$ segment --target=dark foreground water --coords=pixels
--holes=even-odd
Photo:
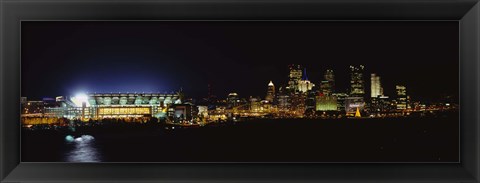
[[[91,128],[77,128],[74,139],[71,143],[64,138],[70,132],[50,130],[32,131],[22,129],[22,162],[29,162],[207,162],[457,162],[459,157],[459,127],[458,117],[454,116],[439,118],[399,119],[365,119],[317,120],[262,120],[242,122],[234,124],[215,125],[199,128],[182,129],[178,128],[166,130],[164,126],[130,125],[107,126]]]

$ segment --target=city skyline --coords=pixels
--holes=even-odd
[[[227,21],[198,22],[194,21],[119,21],[73,22],[53,21],[21,21],[21,79],[20,118],[22,146],[22,161],[29,162],[284,162],[457,162],[459,157],[459,68],[458,22],[449,21],[415,22],[402,21],[390,22],[355,22]]]
[[[408,85],[411,92],[421,100],[435,99],[447,94],[458,98],[458,68],[458,54],[458,37],[455,23],[430,23],[400,22],[396,23],[370,22],[360,24],[351,22],[339,23],[320,22],[303,24],[266,22],[261,24],[224,22],[213,23],[183,22],[178,23],[152,22],[143,24],[128,22],[108,23],[76,22],[48,22],[44,24],[26,21],[22,28],[22,36],[27,37],[22,44],[22,82],[22,95],[38,99],[55,95],[72,95],[78,92],[170,92],[181,88],[192,97],[198,98],[207,95],[209,84],[213,93],[218,96],[225,96],[234,91],[240,95],[264,97],[264,87],[270,80],[279,87],[287,78],[288,69],[285,65],[294,63],[306,66],[309,80],[318,86],[326,69],[334,70],[336,77],[336,89],[345,91],[349,86],[349,65],[365,65],[367,75],[375,73],[381,76],[385,92],[390,94],[395,93],[395,84]],[[45,47],[37,46],[48,39],[55,43]],[[137,28],[128,28],[134,24]],[[113,28],[122,30],[113,32]],[[272,60],[279,64],[270,64]],[[369,81],[365,87],[369,90]],[[442,41],[435,40],[442,36]],[[373,44],[365,44],[367,40]]]
[[[423,116],[428,112],[451,110],[456,110],[459,102],[450,97],[441,98],[436,102],[427,102],[415,99],[409,91],[407,85],[401,84],[395,84],[395,93],[384,93],[384,86],[380,76],[374,73],[366,73],[364,65],[349,66],[350,72],[350,88],[344,91],[339,91],[336,87],[335,74],[334,70],[326,69],[322,80],[317,86],[309,80],[306,67],[296,64],[289,64],[286,85],[277,86],[270,80],[262,97],[256,96],[242,96],[233,91],[226,96],[217,96],[209,90],[208,95],[201,98],[191,98],[181,89],[175,92],[133,92],[78,93],[74,96],[59,96],[48,98],[44,98],[40,101],[28,100],[27,96],[21,98],[22,110],[22,116],[27,117],[47,117],[53,119],[59,118],[76,119],[87,121],[94,119],[143,117],[163,119],[175,123],[199,123],[209,121],[235,120],[242,117],[267,118],[326,118],[361,117],[366,115],[371,118],[408,116],[414,113]],[[366,83],[370,83],[370,91],[368,88]]]
[[[305,88],[304,89],[298,88],[296,89],[305,92],[313,89],[318,94],[329,94],[327,95],[342,93],[353,96],[365,97],[366,99],[380,97],[396,96],[398,92],[398,86],[406,87],[409,84],[402,83],[398,83],[391,86],[386,86],[383,84],[384,80],[381,76],[375,73],[369,73],[365,72],[365,65],[359,65],[355,66],[351,65],[349,66],[350,70],[350,86],[343,90],[336,89],[337,82],[335,79],[337,76],[334,70],[330,69],[326,69],[323,76],[323,79],[315,82],[310,80],[305,67],[297,64],[291,64],[287,67],[295,66],[298,67],[300,72],[296,72],[294,78],[297,80],[288,79],[288,81],[280,82],[275,84],[272,80],[269,81],[266,88],[267,94],[263,95],[243,95],[235,91],[229,91],[227,95],[223,96],[219,96],[207,89],[205,96],[193,97],[193,99],[198,100],[210,97],[209,94],[218,98],[219,100],[227,98],[229,94],[234,93],[242,98],[254,97],[267,100],[271,102],[275,99],[275,93],[279,93],[279,89],[293,87],[289,85],[296,85],[300,86],[303,85],[296,81],[305,81],[309,82],[305,87],[309,86],[309,89]],[[118,92],[114,91],[106,92],[91,92],[79,91],[73,94],[67,95],[68,96],[73,96],[82,93],[159,93],[176,93],[183,90],[183,88],[177,89],[179,90],[157,92],[153,91]],[[65,95],[51,95],[35,99],[40,100],[43,98],[53,98]],[[441,102],[444,98],[437,98],[430,101],[422,101],[425,102]],[[454,95],[449,95],[453,98],[452,103],[458,103]],[[408,96],[419,100],[416,96],[411,94]],[[362,83],[361,84],[353,83],[355,79]],[[270,90],[273,96],[268,97]],[[356,71],[362,75],[355,75]],[[187,93],[186,95],[188,98],[192,98]],[[384,92],[386,87],[388,92]],[[360,89],[355,89],[356,87],[360,87]],[[29,96],[21,96],[25,98]],[[258,93],[262,92],[256,91]]]

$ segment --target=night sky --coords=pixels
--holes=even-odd
[[[380,75],[385,95],[394,96],[395,83],[407,85],[407,93],[414,99],[434,99],[444,95],[452,95],[458,99],[459,61],[458,22],[328,22],[249,22],[245,21],[233,22],[184,22],[162,21],[124,22],[29,22],[22,21],[22,68],[22,95],[32,99],[65,95],[73,95],[80,92],[164,92],[177,91],[182,87],[187,96],[204,97],[208,94],[207,84],[211,82],[213,93],[223,99],[229,92],[236,92],[243,97],[254,96],[265,97],[268,82],[272,80],[277,87],[286,84],[288,75],[288,64],[300,64],[307,67],[308,79],[318,85],[326,69],[334,69],[337,91],[345,92],[349,83],[349,65],[366,65],[366,92],[369,92],[370,72]]]

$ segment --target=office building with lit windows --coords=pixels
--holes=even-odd
[[[333,93],[332,96],[335,96],[337,101],[337,111],[345,111],[345,101],[348,96],[348,94],[344,93]]]
[[[359,97],[364,97],[365,94],[364,81],[363,75],[364,71],[364,66],[362,65],[358,66],[350,66],[351,75],[350,86],[350,96]]]
[[[330,82],[331,84],[331,88],[333,93],[335,90],[335,78],[334,71],[330,69],[327,69],[324,75],[324,78],[325,80]]]
[[[287,88],[283,87],[280,87],[277,94],[276,95],[277,106],[279,111],[288,111],[290,108],[291,104],[291,100],[290,95],[287,94]]]
[[[326,70],[325,74],[324,75],[324,81],[323,79],[320,83],[320,92],[327,95],[330,95],[335,92],[335,82],[333,70]]]
[[[240,105],[240,99],[237,93],[229,93],[227,97],[227,107],[230,108],[235,107],[239,105]]]
[[[44,115],[45,112],[44,107],[45,109],[45,105],[44,101],[25,101],[21,103],[22,110],[21,111],[22,115],[27,116],[39,116]]]
[[[306,101],[305,100],[306,109],[307,111],[311,111],[312,112],[316,110],[316,104],[317,98],[316,100],[317,92],[318,91],[312,90],[310,91],[308,91]]]
[[[302,66],[300,65],[291,64],[290,66],[289,64],[289,75],[288,86],[286,87],[289,92],[295,92],[299,90],[299,83],[302,79]]]
[[[278,104],[277,105],[279,110],[282,111],[287,111],[289,110],[291,105],[291,101],[289,100],[291,100],[289,95],[282,94],[278,94],[280,95],[277,95],[277,100]]]
[[[396,97],[397,106],[397,110],[403,110],[407,109],[407,94],[406,87],[402,85],[396,85],[396,91],[397,99]]]
[[[306,95],[302,93],[299,93],[295,94],[291,94],[290,97],[291,104],[289,110],[292,111],[297,114],[304,114],[304,113],[306,109],[306,103],[307,95]]]
[[[261,107],[261,102],[260,104],[261,100],[259,98],[253,97],[251,96],[249,99],[249,103],[250,111],[253,112],[259,112]]]
[[[381,96],[383,96],[383,89],[381,85],[380,76],[379,76],[374,73],[372,73],[371,76],[371,98],[375,98]]]
[[[267,94],[265,98],[265,100],[270,101],[268,102],[273,103],[275,98],[275,87],[272,81],[270,81],[268,85]]]
[[[331,94],[332,90],[331,92],[331,86],[329,82],[325,80],[324,80],[320,82],[319,93],[321,93],[327,95]]]
[[[379,97],[372,98],[370,106],[370,112],[374,113],[383,112],[387,112],[392,110],[391,106],[391,102],[388,96],[387,96],[381,95],[383,96],[377,96]]]

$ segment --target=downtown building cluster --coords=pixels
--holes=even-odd
[[[308,77],[306,68],[299,65],[292,64],[288,66],[288,79],[279,88],[270,80],[266,86],[266,94],[262,97],[258,97],[251,96],[242,98],[240,94],[236,92],[231,92],[223,99],[212,95],[210,90],[208,97],[202,100],[193,102],[196,106],[199,106],[199,115],[210,120],[221,120],[236,119],[244,117],[261,118],[342,118],[349,117],[354,118],[403,117],[413,115],[423,115],[427,112],[450,110],[455,108],[451,102],[447,102],[427,105],[418,101],[412,101],[407,92],[407,86],[398,84],[389,87],[393,87],[394,93],[390,96],[385,95],[381,78],[378,74],[374,73],[367,74],[363,65],[353,66],[349,66],[349,88],[345,91],[339,91],[336,87],[335,72],[331,69],[325,70],[320,81],[316,82],[310,81]]]
[[[365,68],[363,65],[355,66],[350,66],[350,78],[349,89],[346,91],[338,91],[336,87],[335,74],[333,70],[329,69],[325,70],[322,80],[316,84],[308,79],[306,68],[299,65],[293,64],[289,66],[288,80],[285,85],[281,86],[277,91],[273,82],[268,83],[267,93],[264,100],[260,102],[271,113],[279,117],[360,117],[364,116],[373,117],[378,117],[408,115],[411,111],[426,109],[421,104],[411,102],[410,98],[407,94],[406,86],[402,85],[396,85],[396,90],[395,97],[391,97],[384,95],[383,88],[380,76],[374,73],[370,74],[370,78],[366,79]],[[255,109],[254,101],[250,101],[250,109]],[[366,87],[368,82],[370,82],[370,91]],[[258,97],[256,100],[260,101]]]
[[[298,80],[299,86],[289,84],[285,88],[287,92],[279,92],[279,98],[288,98],[291,100],[282,101],[282,109],[287,111],[298,110],[298,112],[304,111],[305,116],[315,117],[318,116],[329,116],[333,115],[340,116],[351,116],[355,117],[368,116],[373,117],[391,115],[404,115],[411,111],[411,103],[407,95],[405,86],[401,85],[396,85],[397,88],[395,98],[384,95],[380,77],[374,73],[370,74],[371,78],[368,78],[363,65],[349,67],[350,75],[350,81],[348,91],[339,91],[336,87],[335,74],[333,70],[328,69],[324,72],[323,77],[318,86],[311,84],[311,87],[303,88],[304,83],[311,83],[306,75],[306,68],[303,68],[303,74],[301,78],[295,77],[291,74],[289,80]],[[292,65],[290,68],[290,73],[297,73],[303,67],[299,65]],[[292,109],[291,105],[296,103],[304,103],[304,108],[300,108]],[[370,82],[370,90],[367,89],[367,82]]]

